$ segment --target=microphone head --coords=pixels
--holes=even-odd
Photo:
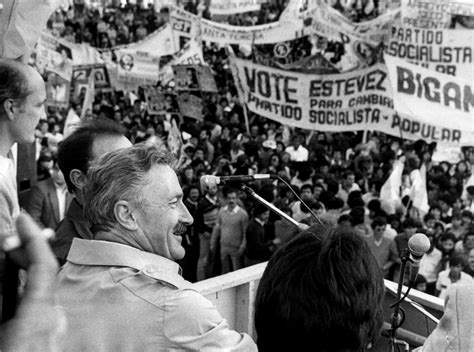
[[[408,247],[413,256],[420,257],[420,258],[430,249],[431,245],[431,243],[427,236],[421,233],[417,233],[410,237],[410,238],[408,242]]]
[[[201,191],[203,194],[208,191],[210,187],[216,186],[219,182],[219,177],[218,177],[211,175],[202,175],[200,179],[200,185]]]

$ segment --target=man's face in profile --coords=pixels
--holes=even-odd
[[[193,219],[183,202],[183,193],[175,172],[167,165],[155,165],[146,173],[144,181],[144,186],[137,189],[136,201],[132,201],[132,206],[131,210],[139,228],[134,236],[136,236],[135,240],[142,250],[162,256],[171,260],[179,260],[183,258],[185,254],[185,250],[181,244],[182,239],[182,235],[186,230],[186,226],[193,224]]]

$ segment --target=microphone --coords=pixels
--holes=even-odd
[[[431,247],[431,243],[427,236],[421,233],[416,233],[408,240],[409,259],[411,263],[410,278],[410,283],[414,283],[418,274],[419,268],[420,263],[423,256]]]
[[[277,175],[267,174],[255,174],[253,175],[241,175],[225,176],[203,175],[200,179],[200,184],[202,192],[205,192],[209,187],[214,186],[220,184],[224,184],[228,182],[249,182],[258,180],[271,179],[277,179]]]

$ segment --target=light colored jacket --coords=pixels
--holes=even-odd
[[[448,290],[445,302],[445,312],[436,328],[427,339],[422,348],[415,350],[426,352],[440,352],[457,351],[461,352],[474,351],[474,306],[473,302],[474,292],[474,284],[454,284]]]
[[[257,351],[256,345],[248,335],[231,330],[214,305],[199,293],[192,289],[192,285],[181,277],[179,265],[166,258],[121,244],[106,241],[88,240],[74,238],[67,261],[59,273],[57,292],[57,304],[64,309],[69,327],[64,341],[68,351],[190,351]]]

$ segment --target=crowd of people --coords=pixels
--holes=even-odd
[[[180,116],[174,95],[166,95],[166,112],[176,117],[183,144],[179,151],[178,175],[185,194],[185,203],[196,220],[182,237],[187,253],[182,263],[185,278],[193,282],[268,260],[273,252],[298,232],[290,224],[255,202],[235,184],[203,190],[199,186],[199,179],[206,174],[219,176],[269,173],[277,175],[291,185],[303,202],[296,198],[286,184],[280,181],[260,182],[251,185],[259,194],[299,222],[311,225],[318,222],[314,213],[326,224],[352,226],[365,238],[377,258],[386,278],[397,280],[399,275],[400,257],[413,233],[424,232],[434,244],[422,263],[418,288],[443,296],[449,283],[468,280],[474,271],[474,230],[472,223],[474,187],[465,187],[471,175],[474,164],[474,149],[463,148],[462,160],[454,164],[447,161],[435,163],[431,159],[436,146],[422,141],[413,142],[375,132],[366,137],[362,132],[328,133],[295,129],[249,112],[247,130],[243,107],[239,102],[228,67],[227,51],[214,45],[203,46],[205,60],[212,66],[219,93],[203,93],[204,100],[203,121]],[[157,14],[151,7],[136,12],[131,5],[104,10],[104,16],[98,18],[98,11],[76,6],[74,20],[65,12],[57,11],[56,16],[62,15],[66,18],[52,18],[50,26],[66,39],[77,42],[86,41],[99,48],[104,39],[113,46],[139,40],[166,22],[167,9]],[[32,189],[31,202],[25,207],[47,227],[55,227],[64,216],[71,199],[66,190],[68,184],[58,176],[57,150],[64,137],[62,133],[67,111],[50,106],[45,120],[40,121],[36,133],[38,159],[37,172],[40,183]],[[133,102],[121,91],[103,93],[99,91],[95,97],[92,111],[85,118],[113,120],[123,128],[126,137],[133,144],[151,140],[166,147],[172,127],[169,115],[149,115],[142,92]],[[404,160],[403,188],[409,190],[411,171],[426,166],[429,213],[413,212],[413,200],[406,197],[399,208],[387,207],[379,197],[382,186],[386,181],[396,160]],[[58,207],[56,218],[47,213],[55,209],[41,203],[48,184],[61,190],[62,205]],[[257,24],[275,20],[284,7],[277,4],[265,6],[255,14]],[[82,101],[72,101],[70,106],[80,114]],[[188,10],[196,12],[197,8],[190,3]],[[54,23],[64,23],[64,28],[58,28]]]
[[[180,116],[173,94],[167,96],[166,115],[150,115],[142,91],[135,100],[121,91],[97,92],[91,110],[74,130],[65,130],[68,110],[49,106],[43,115],[44,87],[37,73],[30,73],[32,91],[24,92],[12,82],[24,82],[31,70],[2,60],[1,73],[8,85],[2,98],[1,120],[2,148],[1,200],[6,199],[1,220],[2,238],[11,236],[14,220],[19,217],[18,230],[27,247],[27,261],[18,260],[14,250],[11,258],[29,271],[24,303],[6,340],[9,347],[23,343],[17,336],[42,336],[30,314],[41,308],[47,318],[45,343],[54,344],[64,326],[62,314],[53,309],[53,296],[66,308],[68,346],[79,350],[91,347],[109,349],[150,347],[201,349],[210,346],[254,351],[257,347],[248,335],[231,330],[215,308],[188,284],[268,261],[257,295],[256,318],[260,350],[273,350],[294,344],[290,336],[305,346],[308,341],[325,349],[334,349],[339,330],[345,330],[349,339],[341,339],[341,348],[364,349],[377,340],[382,322],[383,277],[395,281],[400,280],[401,260],[414,233],[424,233],[432,244],[421,261],[415,289],[443,298],[463,283],[471,284],[474,273],[474,147],[460,147],[460,162],[433,161],[437,145],[374,132],[328,132],[300,130],[244,111],[229,72],[226,51],[212,44],[204,47],[204,56],[214,72],[219,93],[203,93],[203,120]],[[103,13],[75,4],[73,17],[68,11],[57,11],[47,26],[71,42],[86,42],[103,49],[140,40],[167,21],[166,9],[157,14],[150,8],[137,11],[132,5],[106,9]],[[35,133],[37,178],[21,205],[42,228],[55,228],[56,236],[49,246],[28,248],[37,241],[30,233],[41,232],[16,204],[10,148],[14,142],[32,142]],[[258,194],[300,224],[295,226],[249,195],[238,182],[202,186],[201,178],[206,175],[220,176],[270,174],[278,177],[247,184]],[[277,19],[285,4],[277,2],[255,13],[234,17],[229,23],[240,25],[268,23]],[[303,319],[299,299],[321,295],[322,299],[308,305],[312,313],[331,308],[325,316],[334,330],[326,331],[320,314],[310,314],[315,327],[293,325]],[[380,196],[392,171],[402,163],[403,169],[400,181],[400,202]],[[420,209],[415,201],[420,194],[412,193],[413,173],[424,169],[429,209]],[[345,14],[355,21],[376,15],[376,8],[364,7]],[[286,285],[286,280],[301,280],[302,271],[315,286]],[[70,109],[81,115],[83,100],[71,101]],[[49,270],[49,276],[33,276],[36,265]],[[177,150],[173,126],[178,126],[180,140]],[[53,274],[57,269],[52,253],[62,267],[58,278]],[[27,109],[17,109],[16,99],[21,100]],[[281,341],[272,333],[281,328]],[[197,6],[190,3],[188,10],[198,12]],[[307,43],[303,41],[297,45],[303,52]],[[119,311],[113,303],[126,303]],[[345,282],[349,274],[353,288]],[[314,336],[315,329],[326,333]],[[342,286],[348,291],[331,289]]]

